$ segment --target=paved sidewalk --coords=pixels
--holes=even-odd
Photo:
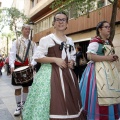
[[[7,76],[5,71],[4,73],[3,71],[3,75],[1,76],[0,77],[0,120],[21,120],[21,117],[14,117],[14,116],[13,114],[16,108],[16,105],[14,93],[14,89],[11,84],[11,76]]]

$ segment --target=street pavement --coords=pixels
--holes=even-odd
[[[8,77],[6,71],[5,73],[4,71],[2,76],[0,76],[0,120],[21,120],[21,116],[17,117],[13,117],[15,116],[13,114],[16,108],[16,105],[14,93],[14,89],[11,84],[11,75],[9,76]]]

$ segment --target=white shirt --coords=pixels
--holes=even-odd
[[[37,59],[41,58],[46,57],[46,56],[48,52],[48,48],[51,47],[55,46],[54,40],[57,44],[62,45],[60,44],[64,41],[59,40],[54,34],[49,34],[51,35],[48,35],[40,39],[39,45],[36,50],[33,56],[33,59]],[[62,50],[62,54],[61,58],[64,59],[65,59],[67,55],[68,59],[69,60],[74,60],[74,62],[76,57],[75,56],[76,51],[74,47],[74,44],[71,38],[70,37],[66,37],[66,44],[69,44],[73,46],[74,50],[73,51],[72,49],[70,53],[68,48],[67,50],[67,54],[66,55],[65,49]]]
[[[9,64],[11,68],[14,68],[14,64],[16,59],[16,51],[17,53],[16,44],[16,40],[15,40],[12,45],[11,50],[10,48],[9,59]],[[27,47],[29,40],[25,38],[22,39],[24,40],[26,47]],[[35,59],[32,59],[31,64],[31,65],[35,65],[37,63],[33,60]],[[33,52],[35,52],[36,46],[34,46]]]

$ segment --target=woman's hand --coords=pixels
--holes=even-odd
[[[114,62],[112,61],[118,61],[118,56],[114,54],[115,55],[112,55],[106,56],[108,61]]]
[[[104,56],[102,56],[90,53],[87,53],[87,58],[90,60],[97,62],[108,61],[113,62],[114,61],[118,61],[119,59],[117,55],[116,54]]]
[[[61,68],[66,68],[67,66],[66,62],[64,62],[66,61],[60,58],[55,58],[55,63]]]
[[[71,61],[68,61],[68,67],[72,69],[73,69],[74,65],[74,61],[73,60],[69,60]]]
[[[114,61],[119,61],[119,57],[116,55],[115,55],[112,57],[116,60]]]
[[[29,67],[33,67],[31,68],[34,69],[34,65],[30,64],[28,64]]]

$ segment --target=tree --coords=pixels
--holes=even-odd
[[[86,13],[89,17],[89,12],[92,8],[96,8],[94,6],[94,2],[95,4],[96,0],[55,0],[51,6],[52,10],[53,9],[61,8],[58,10],[65,10],[66,12],[70,10],[71,8],[73,11],[73,15],[76,17],[74,18],[78,17],[84,13],[84,14]],[[113,10],[112,8],[111,22],[110,20],[111,29],[110,38],[109,38],[112,42],[115,34],[115,24],[116,20],[117,8],[118,4],[120,4],[120,0],[107,0],[112,4]]]
[[[14,34],[13,36],[13,32],[9,32],[11,31],[4,33],[2,33],[0,37],[1,37],[3,41],[4,39],[7,40],[3,43],[7,44],[5,46],[6,50],[3,51],[4,53],[4,54],[8,55],[9,51],[9,43],[11,39],[12,41]],[[3,44],[3,46],[4,46],[4,45]],[[6,51],[6,54],[5,52]]]
[[[17,24],[20,23],[27,23],[29,20],[26,16],[17,9],[14,7],[10,8],[4,8],[0,10],[0,20],[1,26],[0,27],[0,31],[6,26],[8,25],[11,31],[15,31],[14,32],[16,36],[17,39],[18,35],[19,33],[20,35],[20,31],[18,31],[18,29]]]
[[[72,11],[75,18],[78,17],[84,13],[85,15],[85,13],[89,13],[90,9],[94,7],[94,2],[97,0],[56,0],[52,3],[51,7],[52,9],[56,9],[59,8],[59,10],[63,10],[67,12],[71,10],[70,9],[74,10]]]
[[[113,41],[115,33],[115,24],[116,20],[117,8],[118,3],[120,0],[116,0],[112,1],[113,0],[107,0],[111,3],[112,3],[113,6],[111,19],[110,23],[111,29],[110,38],[109,39]]]

